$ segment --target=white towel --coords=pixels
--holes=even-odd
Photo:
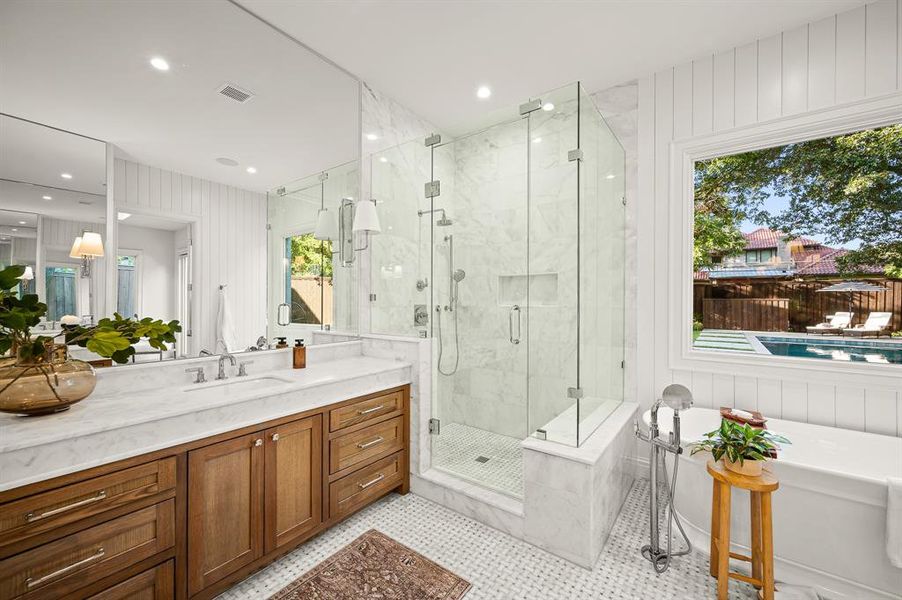
[[[231,312],[228,302],[228,299],[224,288],[220,288],[219,297],[219,308],[218,312],[216,333],[217,337],[216,342],[216,352],[229,352],[236,351],[238,344]]]
[[[891,563],[896,567],[902,569],[902,478],[887,477],[888,484],[887,511],[886,550]]]

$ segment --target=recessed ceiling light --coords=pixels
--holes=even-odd
[[[379,139],[378,135],[374,133],[367,133],[366,136],[367,140],[372,141]]]
[[[255,174],[257,173],[257,169],[255,167],[251,166],[250,166],[246,168],[247,173],[251,174]]]
[[[41,199],[46,200],[52,200],[52,197],[48,195],[45,195],[41,197],[43,198]]]
[[[21,225],[25,225],[28,223],[25,221],[19,221],[19,224]]]
[[[541,143],[542,139],[541,137],[537,137],[532,140],[535,144]]]
[[[387,163],[388,161],[389,160],[385,157],[380,157],[379,160],[383,163]]]
[[[225,166],[234,167],[239,165],[238,161],[227,157],[219,157],[214,160],[220,164]]]
[[[11,228],[11,231],[16,232],[19,230],[16,228]]]
[[[545,111],[550,111],[554,109],[554,104],[550,102],[547,102],[542,105],[542,109]]]
[[[477,89],[476,94],[478,98],[482,99],[486,99],[490,97],[492,92],[490,88],[486,86],[482,86]]]
[[[63,179],[72,179],[73,176],[69,173],[65,173],[65,172],[60,175]]]
[[[606,177],[606,179],[611,180],[615,178],[616,176],[613,174],[608,174]]]
[[[160,71],[169,71],[170,67],[167,61],[160,57],[152,57],[150,61],[151,66]]]
[[[119,221],[123,221],[127,219],[131,216],[131,213],[123,212],[118,212],[117,214],[117,218]]]

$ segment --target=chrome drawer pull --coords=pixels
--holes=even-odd
[[[69,511],[81,507],[106,499],[107,497],[105,490],[101,490],[96,495],[89,498],[35,515],[32,511],[25,516],[26,523],[31,523]]]
[[[25,582],[27,590],[34,587],[66,574],[78,568],[88,564],[101,558],[105,555],[104,547],[98,547],[97,551],[92,555],[84,559],[62,568],[37,579],[27,578]]]
[[[363,410],[359,410],[357,411],[358,415],[365,415],[373,413],[383,409],[385,405],[380,405],[378,406]]]
[[[359,483],[358,485],[361,490],[366,489],[385,479],[385,475],[381,473],[376,477],[367,483]]]
[[[379,444],[385,441],[383,437],[379,436],[371,441],[365,443],[361,443],[357,444],[357,448],[362,449],[360,450],[366,449]]]

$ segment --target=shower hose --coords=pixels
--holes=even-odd
[[[672,481],[668,481],[666,459],[666,453],[662,453],[661,457],[664,474],[664,481],[668,498],[668,511],[667,544],[666,559],[661,567],[657,561],[652,561],[653,567],[658,574],[664,573],[669,567],[672,556],[682,556],[690,553],[692,549],[692,545],[681,524],[679,518],[674,509],[674,491],[676,484],[679,461],[678,455],[675,455],[675,459],[673,470]],[[686,549],[676,552],[672,552],[672,527],[674,522],[676,522],[677,527],[686,545]],[[653,490],[652,493],[657,493],[657,490]],[[657,518],[656,514],[653,518]]]
[[[436,310],[437,320],[436,318],[438,345],[438,358],[437,362],[439,371],[442,375],[449,376],[455,374],[458,369],[459,361],[459,345],[458,332],[457,311],[453,310],[454,330],[455,356],[453,369],[449,372],[445,372],[442,368],[443,344],[441,325],[441,309],[439,305],[436,305]]]

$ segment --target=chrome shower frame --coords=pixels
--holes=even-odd
[[[674,492],[676,484],[679,462],[679,456],[682,452],[680,433],[680,412],[689,409],[693,402],[691,392],[682,385],[673,384],[666,387],[661,396],[651,407],[649,430],[647,434],[641,431],[637,420],[634,427],[635,435],[641,440],[649,443],[650,521],[650,543],[641,548],[641,554],[652,563],[653,567],[657,573],[664,573],[669,567],[671,559],[675,556],[682,556],[691,552],[692,546],[674,510]],[[660,496],[658,474],[660,464],[663,472],[668,514],[667,521],[666,549],[661,547],[660,538],[659,500]],[[667,441],[661,439],[658,421],[658,410],[663,405],[673,409],[673,425]],[[672,526],[675,522],[686,544],[686,550],[672,551]],[[674,457],[672,481],[668,483],[666,460],[666,453],[672,453]]]

